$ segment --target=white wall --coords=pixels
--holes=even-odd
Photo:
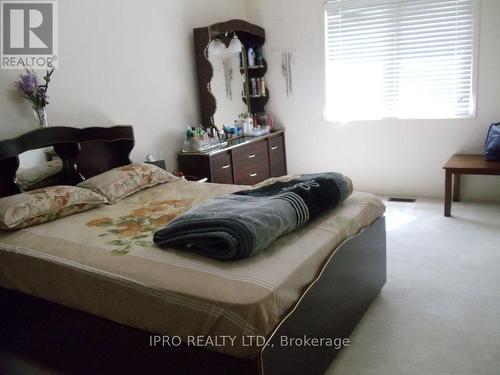
[[[270,67],[267,79],[272,94],[268,109],[287,130],[288,162],[290,172],[340,170],[353,178],[357,189],[390,195],[415,196],[442,196],[443,174],[441,167],[450,155],[456,152],[481,152],[488,123],[500,120],[500,0],[482,0],[480,23],[480,44],[477,118],[469,120],[400,121],[364,122],[336,125],[323,121],[324,82],[323,0],[154,0],[143,2],[128,0],[64,0],[60,2],[60,68],[56,71],[50,91],[49,119],[52,125],[86,126],[121,124],[133,124],[136,131],[137,144],[132,158],[141,161],[148,152],[165,158],[170,169],[176,168],[176,153],[181,146],[183,128],[199,123],[199,112],[191,28],[233,18],[246,18],[264,27],[267,33],[265,51]],[[0,70],[0,139],[15,136],[33,128],[33,122],[29,104],[19,98],[12,85],[19,72]],[[479,176],[464,178],[464,197],[489,200],[500,199],[500,178]],[[282,50],[292,50],[294,54],[294,95],[287,100],[280,68]]]
[[[168,166],[172,169],[176,167],[176,152],[181,148],[183,129],[199,124],[199,111],[193,45],[192,29],[233,18],[246,18],[245,0],[60,0],[59,4],[60,10],[60,68],[54,73],[52,85],[49,90],[50,101],[48,112],[50,124],[80,127],[119,124],[134,124],[137,142],[133,155],[134,159],[142,161],[147,153],[166,158]],[[20,71],[0,70],[0,139],[16,136],[34,128],[32,114],[28,102],[20,99],[12,86]]]
[[[271,94],[270,104],[267,108],[286,129],[289,172],[301,172],[334,170],[343,172],[352,177],[357,189],[388,195],[411,196],[439,196],[443,194],[444,176],[442,166],[452,154],[457,152],[482,153],[487,128],[490,123],[500,121],[500,0],[482,0],[480,19],[480,41],[477,118],[468,120],[403,120],[356,122],[340,125],[329,123],[323,119],[324,91],[324,73],[323,0],[247,0],[248,21],[259,24],[266,29],[267,39],[264,49],[270,68],[267,78]],[[477,177],[471,176],[463,179],[463,198],[491,200],[500,200],[500,177],[483,176]],[[292,97],[286,99],[284,81],[281,75],[281,52],[291,50],[294,54],[293,76],[294,92]]]

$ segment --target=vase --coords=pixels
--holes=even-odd
[[[35,124],[37,128],[43,128],[48,127],[48,120],[46,108],[42,108],[38,109],[33,109],[33,112]]]

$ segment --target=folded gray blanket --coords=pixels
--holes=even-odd
[[[268,247],[272,242],[282,235],[292,231],[325,212],[332,209],[351,194],[351,184],[349,178],[337,173],[322,173],[303,175],[286,182],[279,181],[256,189],[242,191],[226,196],[211,199],[185,213],[154,234],[154,242],[160,247],[177,247],[196,252],[217,259],[237,259],[246,258],[256,254]]]

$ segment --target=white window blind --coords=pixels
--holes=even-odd
[[[326,103],[325,114],[328,120],[339,121],[390,118],[456,118],[473,116],[475,111],[474,83],[475,29],[476,0],[333,0],[325,3],[326,33]]]

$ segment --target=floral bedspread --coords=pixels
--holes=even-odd
[[[244,188],[239,186],[176,181],[143,190],[113,205],[106,205],[52,222],[13,232],[0,232],[0,286],[16,290],[150,332],[179,337],[228,335],[236,339],[230,345],[205,348],[242,358],[254,358],[260,349],[254,345],[243,345],[248,335],[268,335],[317,274],[325,260],[343,240],[358,233],[382,215],[385,208],[378,198],[370,194],[354,192],[351,197],[329,213],[298,230],[280,238],[262,253],[248,259],[227,262],[214,260],[177,249],[160,249],[151,242],[154,232],[190,208],[212,197],[228,194]]]

